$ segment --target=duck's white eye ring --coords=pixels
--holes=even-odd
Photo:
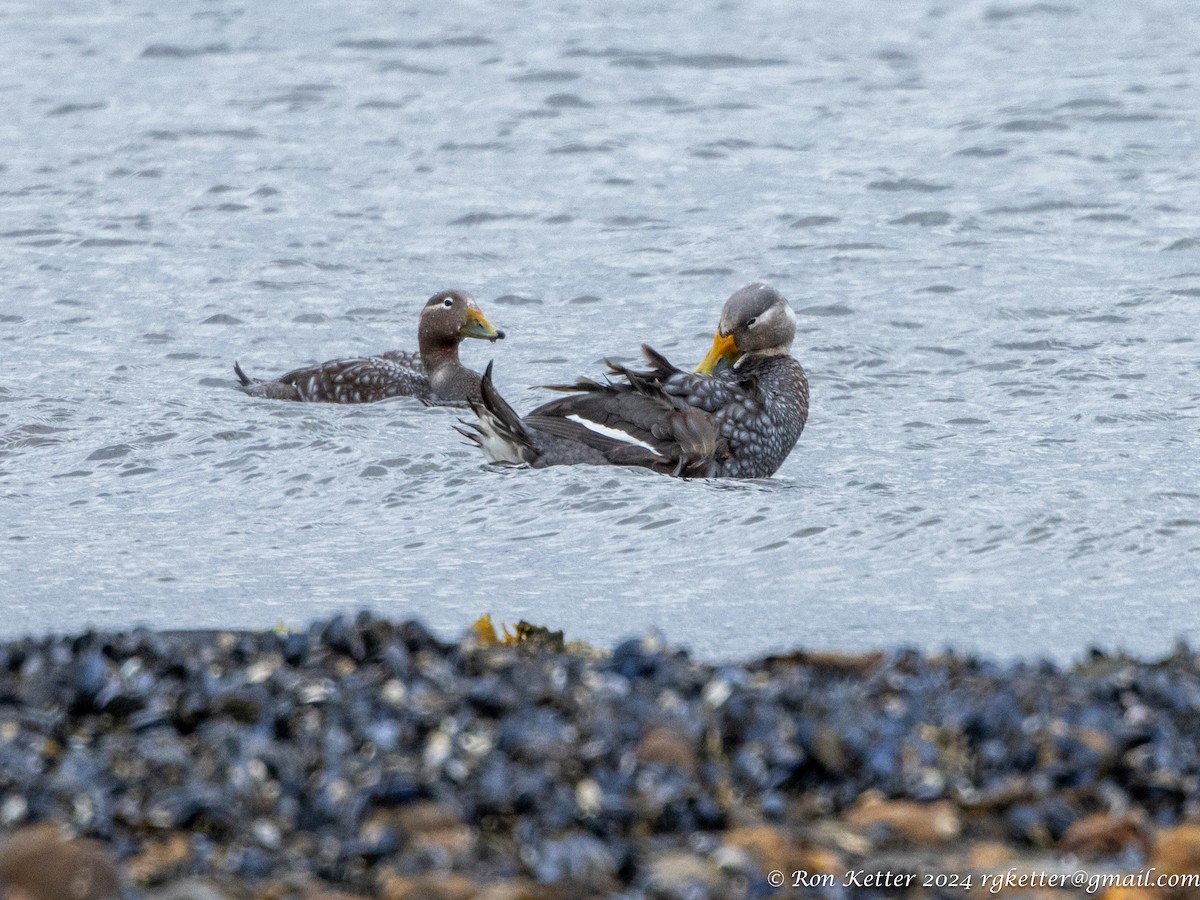
[[[753,317],[747,321],[746,326],[748,328],[754,327],[758,320],[757,317]]]
[[[453,299],[450,297],[446,297],[443,301],[443,305],[447,308],[453,307]]]

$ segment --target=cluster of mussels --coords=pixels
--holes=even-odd
[[[124,633],[21,640],[0,646],[0,834],[0,878],[33,898],[109,896],[113,890],[161,897],[581,898],[723,898],[785,896],[897,896],[904,891],[863,878],[864,867],[913,875],[912,896],[963,896],[945,876],[1086,863],[1101,875],[1155,863],[1165,872],[1200,868],[1200,753],[1200,661],[1184,649],[1157,664],[1098,654],[1071,669],[902,652],[856,656],[802,653],[733,666],[703,665],[651,638],[624,642],[608,654],[529,639],[509,648],[472,637],[446,644],[416,622],[396,624],[363,614],[290,633]],[[115,861],[114,873],[54,890],[55,878],[70,879],[70,858]]]

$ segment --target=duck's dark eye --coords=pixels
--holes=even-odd
[[[453,298],[448,297],[443,300],[443,305],[447,308],[453,307]]]
[[[749,327],[753,327],[757,321],[757,317],[753,317],[747,321],[746,326]]]

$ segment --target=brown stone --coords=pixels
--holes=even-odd
[[[1155,844],[1150,864],[1169,874],[1200,874],[1200,825],[1192,824],[1186,824],[1161,832]]]
[[[1060,852],[1085,859],[1092,859],[1120,854],[1129,847],[1139,847],[1145,852],[1149,852],[1149,841],[1142,818],[1131,813],[1121,815],[1109,814],[1094,814],[1079,820],[1071,825],[1063,835],[1059,845]]]
[[[396,810],[395,819],[398,825],[410,833],[420,833],[456,827],[462,825],[462,820],[457,811],[430,801],[424,801],[406,805]]]
[[[293,886],[279,879],[269,879],[263,882],[254,885],[252,900],[293,900],[295,893]]]
[[[814,759],[824,768],[828,771],[835,774],[842,774],[850,768],[852,762],[836,729],[827,724],[822,724],[817,727],[811,742],[811,752]]]
[[[147,841],[140,852],[129,860],[127,866],[130,877],[135,884],[144,885],[158,883],[176,873],[180,865],[192,857],[191,843],[187,835],[176,831],[163,840]]]
[[[412,846],[417,849],[436,854],[445,854],[451,857],[457,857],[468,853],[476,847],[477,835],[476,830],[464,825],[455,827],[431,830],[417,833],[412,836]]]
[[[913,846],[927,847],[946,843],[958,837],[961,831],[961,821],[958,811],[948,800],[929,803],[886,799],[877,792],[870,791],[863,794],[856,805],[845,817],[847,824],[864,832],[883,832],[885,837]]]
[[[380,900],[475,900],[483,890],[484,886],[467,877],[452,873],[435,874],[412,876],[393,874],[384,875],[380,885]]]
[[[671,851],[662,854],[653,859],[649,866],[649,883],[652,888],[675,895],[682,895],[698,886],[711,890],[716,888],[722,881],[721,874],[717,866],[708,858],[684,851]]]
[[[802,870],[820,874],[833,873],[842,868],[842,861],[836,853],[812,844],[795,840],[785,831],[769,825],[756,825],[730,829],[722,835],[724,845],[743,852],[753,858],[763,873],[777,870],[786,872]]]
[[[815,845],[802,844],[797,847],[797,855],[794,859],[795,869],[820,874],[835,874],[840,871],[844,870],[845,862],[835,851]]]
[[[973,844],[968,850],[963,860],[965,867],[972,871],[986,871],[1002,869],[1007,869],[1012,863],[1015,852],[1013,848],[1003,843],[990,841]]]
[[[45,823],[21,829],[12,834],[0,849],[0,881],[23,892],[30,900],[116,900],[120,892],[119,877],[106,848],[96,841],[69,838],[57,824]]]
[[[169,882],[161,886],[145,892],[145,900],[227,900],[231,896],[209,881],[197,878],[185,878],[180,880]]]
[[[697,771],[699,765],[693,742],[680,732],[674,729],[663,727],[657,727],[650,730],[643,736],[636,749],[636,758],[643,763],[660,764],[676,768],[683,772],[694,775]]]
[[[794,849],[791,837],[780,829],[766,825],[755,825],[730,829],[723,836],[723,844],[742,851],[753,857],[763,871],[781,870],[791,868],[790,862]]]
[[[419,802],[388,812],[392,822],[407,834],[412,847],[439,857],[456,858],[468,853],[476,846],[478,834],[476,829],[464,823],[457,811],[433,802]]]
[[[840,819],[820,819],[805,826],[805,834],[816,844],[844,855],[864,857],[872,853],[874,849],[873,843],[856,830],[849,828]],[[801,815],[800,820],[805,820]]]
[[[565,893],[554,887],[541,885],[522,879],[515,879],[506,881],[492,882],[483,888],[473,900],[566,900],[571,896],[569,892]]]
[[[858,654],[821,651],[797,653],[794,657],[797,662],[831,675],[862,676],[878,668],[885,660],[885,654],[878,652],[873,652]]]
[[[1074,732],[1074,736],[1087,747],[1106,759],[1114,756],[1115,752],[1113,738],[1105,732],[1095,729],[1079,729]]]

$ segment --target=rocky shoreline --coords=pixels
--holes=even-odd
[[[378,897],[395,900],[559,898],[960,897],[974,893],[1037,897],[1200,897],[1200,658],[1184,648],[1155,663],[1097,653],[1071,668],[900,651],[852,656],[809,652],[714,667],[650,638],[629,640],[606,652],[562,646],[554,634],[527,628],[514,646],[497,646],[485,628],[447,644],[416,622],[394,623],[365,615],[320,622],[300,632],[124,633],[19,640],[0,645],[0,871],[12,895],[41,900],[129,895],[184,900]]]

